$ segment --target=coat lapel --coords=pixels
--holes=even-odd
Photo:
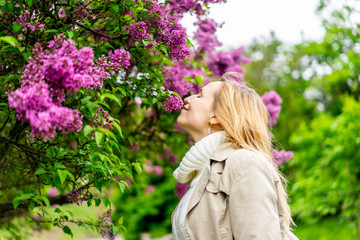
[[[196,185],[193,193],[188,207],[187,214],[198,204],[202,196],[209,181],[210,171],[210,160],[219,161],[223,161],[227,159],[231,154],[232,153],[238,149],[236,149],[231,148],[231,143],[227,142],[220,144],[219,146],[214,152],[212,156],[210,159],[208,164],[202,173],[197,184]]]

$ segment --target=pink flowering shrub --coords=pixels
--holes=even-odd
[[[213,20],[214,19],[207,19],[203,20],[199,20],[199,21],[193,24],[198,26],[197,30],[194,35],[194,37],[197,42],[199,46],[196,51],[197,51],[197,54],[210,54],[214,51],[216,47],[221,46],[222,44],[217,38],[215,34],[218,27],[222,27],[221,26]]]
[[[244,49],[245,48],[241,47],[240,48],[227,52],[219,52],[211,54],[207,63],[209,68],[213,73],[216,77],[220,77],[222,75],[226,72],[230,71],[235,72],[244,73],[245,69],[240,66],[243,64],[247,64],[251,62],[252,61],[248,58],[242,55]]]
[[[287,151],[283,150],[279,151],[277,149],[273,149],[272,152],[272,157],[273,155],[275,165],[278,166],[285,162],[288,162],[292,157],[293,159],[294,153],[291,151]]]
[[[22,76],[22,86],[14,91],[7,93],[10,106],[16,109],[18,119],[29,123],[32,129],[32,135],[35,137],[42,137],[46,140],[54,138],[57,131],[66,134],[73,131],[80,131],[82,127],[82,117],[79,111],[60,105],[66,100],[66,91],[77,93],[78,89],[83,87],[87,89],[102,88],[102,81],[121,69],[129,67],[129,53],[120,49],[115,50],[114,53],[110,52],[108,61],[103,54],[102,59],[97,61],[97,65],[93,62],[94,55],[92,49],[88,47],[84,47],[79,50],[75,47],[75,43],[71,40],[66,40],[63,34],[48,43],[48,50],[44,50],[38,42],[32,52],[34,56],[30,58],[28,63]]]
[[[96,226],[100,233],[104,239],[115,239],[115,235],[113,234],[112,233],[113,225],[112,227],[111,217],[112,213],[111,209],[109,209],[98,216],[98,221]]]
[[[180,109],[181,109],[184,104],[182,100],[176,96],[175,95],[171,95],[168,99],[168,101],[166,102],[164,102],[164,106],[165,110],[169,112],[176,111]]]
[[[269,91],[271,92],[267,92],[262,96],[262,100],[264,103],[269,112],[269,126],[271,126],[275,125],[280,114],[281,108],[280,104],[282,103],[282,100],[280,96],[274,91]]]
[[[33,33],[36,29],[37,30],[41,32],[43,29],[45,25],[35,20],[31,17],[29,12],[25,10],[22,10],[18,18],[14,23],[17,23],[21,25],[23,34],[26,34],[29,28]]]

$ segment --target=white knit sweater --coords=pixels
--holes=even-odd
[[[210,158],[217,147],[226,139],[225,135],[223,131],[219,131],[211,134],[203,138],[199,141],[195,143],[185,155],[181,162],[179,167],[174,171],[173,176],[181,183],[186,183],[191,181],[189,189],[181,199],[175,211],[173,216],[172,229],[174,240],[190,240],[185,224],[185,220],[186,214],[190,200],[196,185],[202,173],[206,166],[210,166]],[[197,172],[196,176],[192,180],[190,174],[195,171]]]

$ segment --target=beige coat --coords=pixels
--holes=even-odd
[[[196,186],[190,201],[186,216],[186,228],[192,240],[218,240],[222,239],[230,240],[234,239],[239,240],[280,240],[285,238],[283,211],[281,207],[276,184],[279,180],[278,175],[273,172],[270,165],[264,157],[258,153],[243,149],[232,149],[230,143],[222,143],[215,151],[210,160],[212,164],[205,169]]]

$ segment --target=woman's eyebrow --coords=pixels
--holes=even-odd
[[[203,88],[201,88],[199,92],[199,94],[203,94]]]

